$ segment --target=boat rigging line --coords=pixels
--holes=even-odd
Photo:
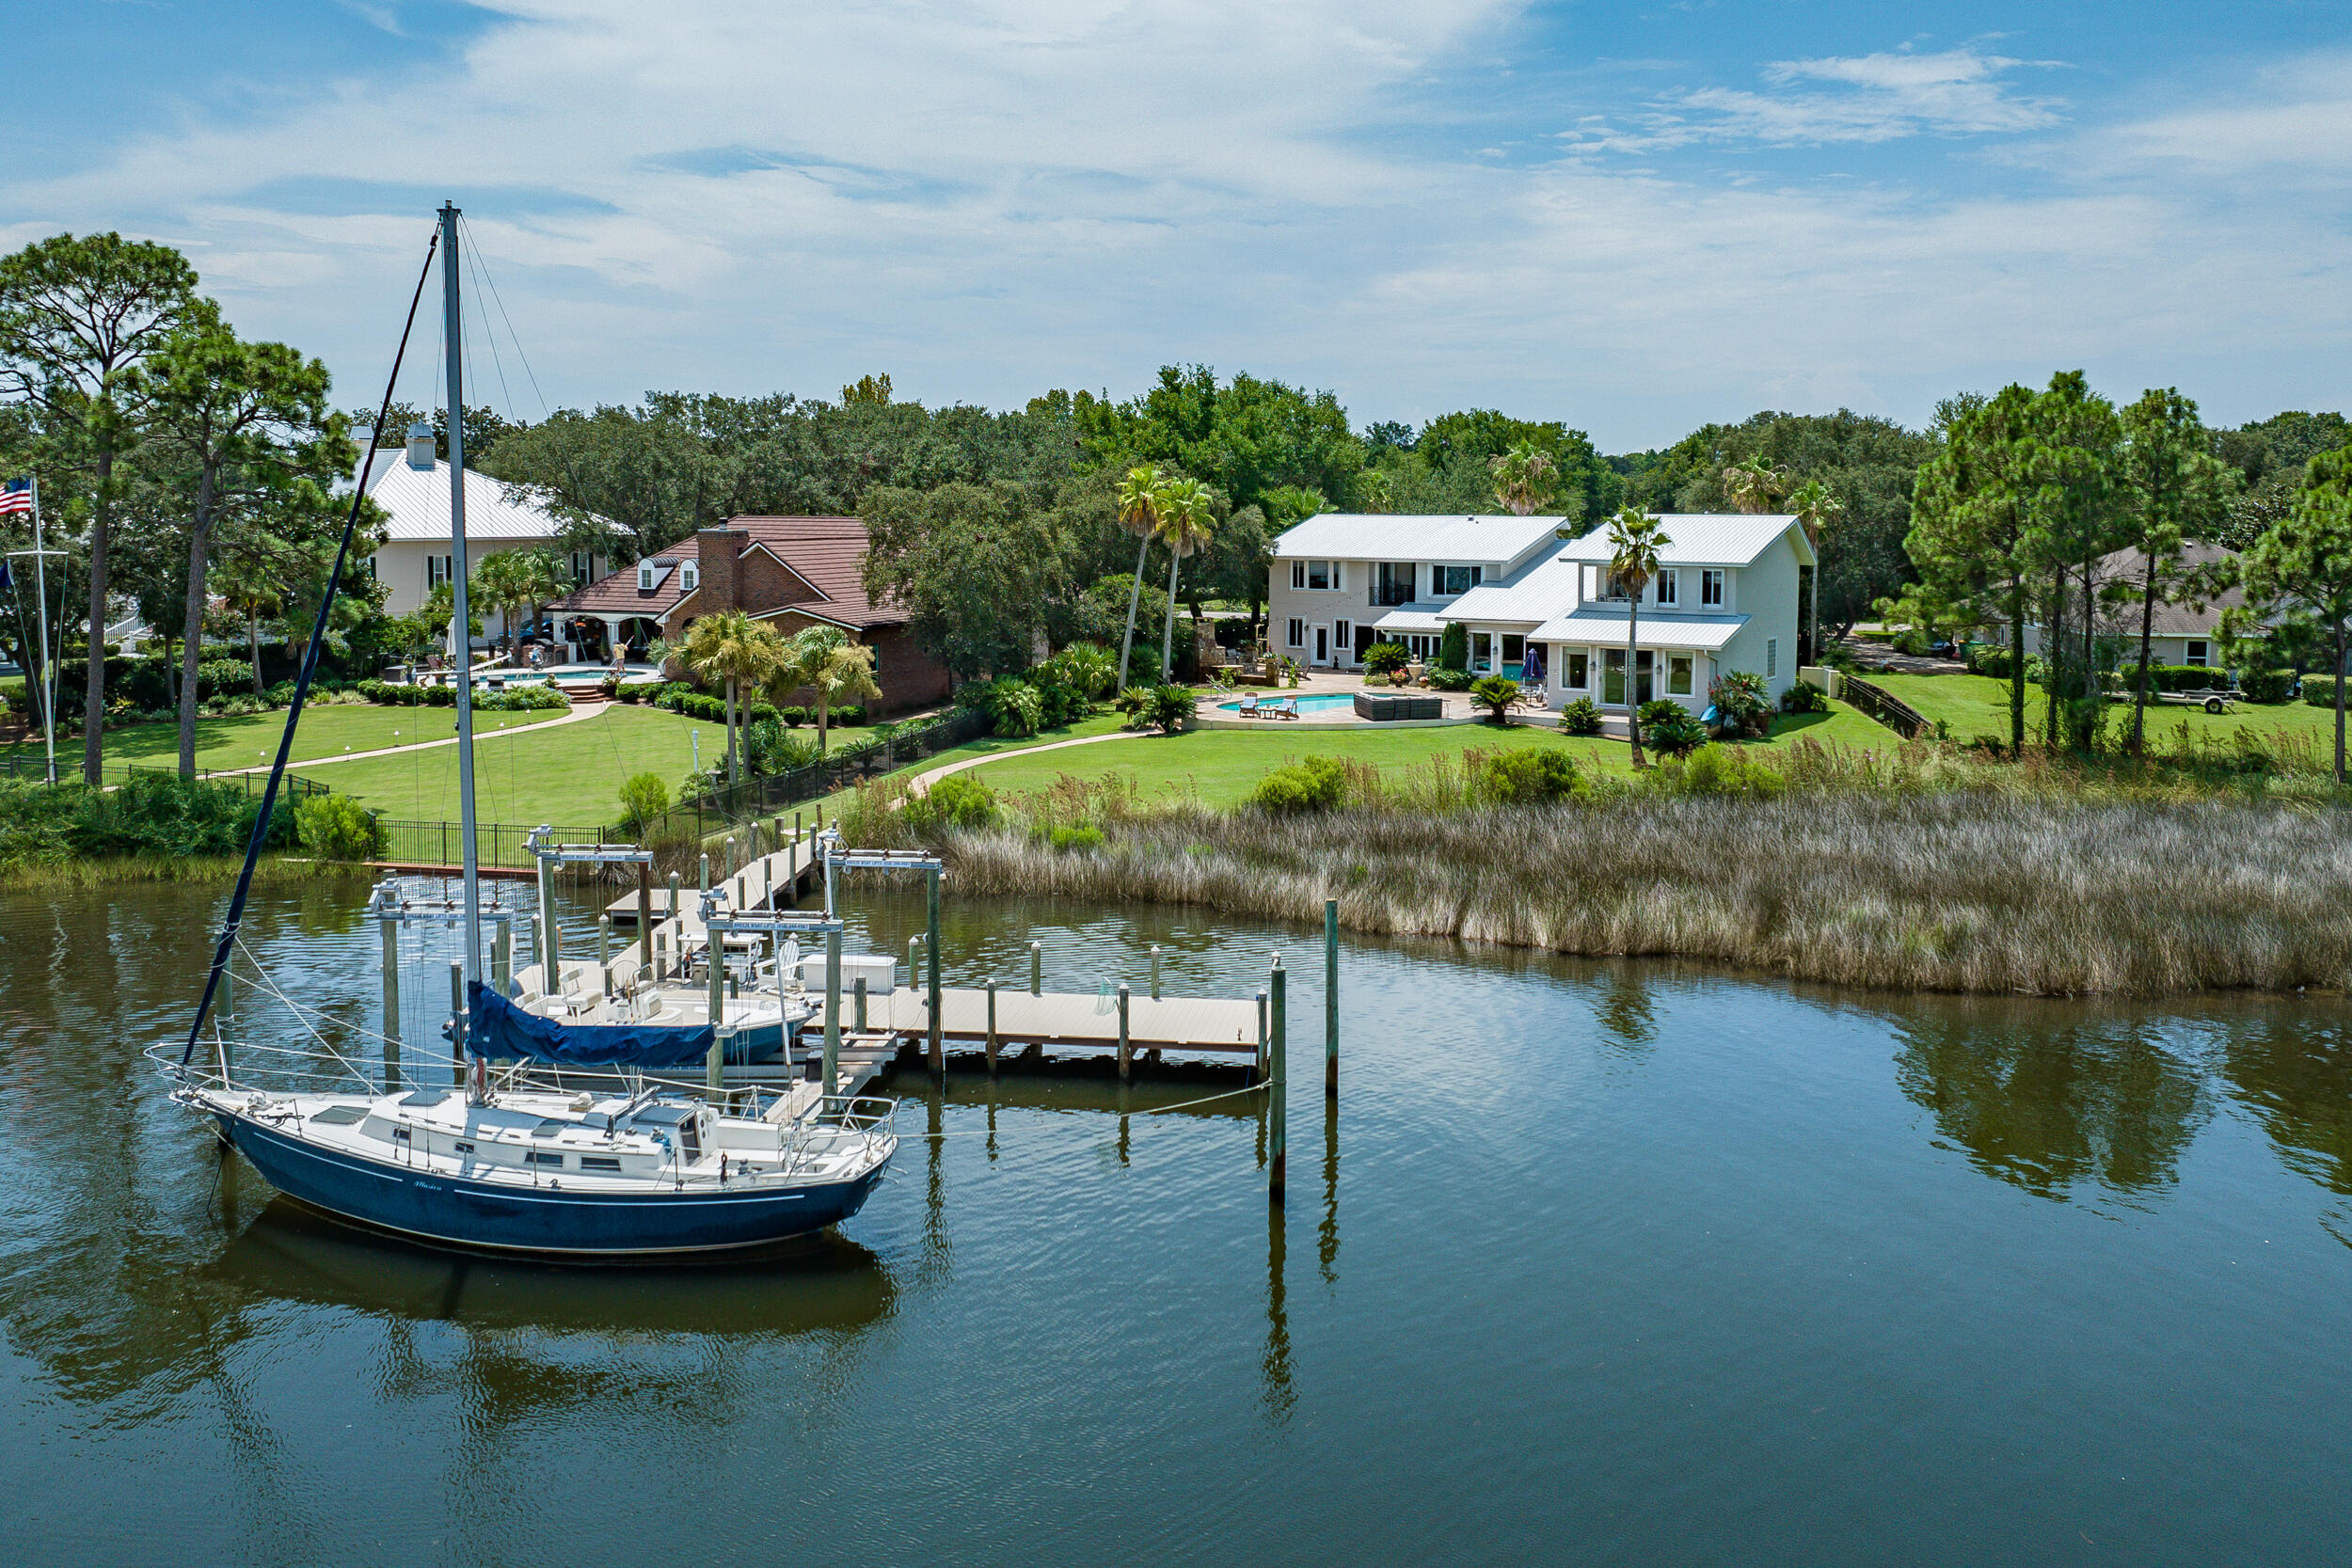
[[[423,289],[430,276],[439,237],[437,229],[428,246],[358,481],[352,503],[299,671],[282,735],[250,836],[246,853],[181,1059],[183,1065],[191,1060],[237,941],[258,862],[268,836],[278,795],[287,768],[298,721],[323,649],[326,645],[330,619],[354,535],[364,508],[368,487]]]

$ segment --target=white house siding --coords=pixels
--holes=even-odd
[[[1795,681],[1800,604],[1800,563],[1791,534],[1784,534],[1736,574],[1740,610],[1749,620],[1723,649],[1716,661],[1721,672],[1750,672],[1765,676],[1769,697],[1774,705]]]
[[[1372,565],[1359,559],[1327,562],[1327,574],[1336,567],[1337,587],[1295,589],[1290,562],[1277,560],[1269,577],[1269,623],[1273,653],[1295,658],[1301,665],[1338,668],[1360,668],[1360,628],[1386,612],[1371,604]],[[1317,627],[1323,628],[1323,657],[1316,657]],[[1295,645],[1289,639],[1295,623],[1299,640]]]

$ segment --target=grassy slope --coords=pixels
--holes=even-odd
[[[2008,682],[1969,674],[1929,675],[1884,673],[1866,677],[1911,705],[1931,721],[1943,720],[1961,741],[1984,735],[2006,741],[2010,734]],[[2151,704],[2147,721],[2152,739],[2169,745],[2184,723],[2193,736],[2227,745],[2235,731],[2249,730],[2265,736],[2280,731],[2332,745],[2333,709],[2315,707],[2298,701],[2280,705],[2238,705],[2233,712],[2217,716],[2187,706]],[[2038,688],[2027,688],[2026,719],[2028,743],[2037,739],[2046,699]],[[2124,723],[2128,723],[2129,702],[2122,705]]]
[[[1063,773],[1092,779],[1115,771],[1129,774],[1146,800],[1184,795],[1214,808],[1236,803],[1270,768],[1310,754],[1343,757],[1385,768],[1413,766],[1471,748],[1556,747],[1565,750],[1582,766],[1611,772],[1629,772],[1629,749],[1622,740],[1563,736],[1550,728],[1468,726],[1403,730],[1343,728],[1322,731],[1270,723],[1257,731],[1206,730],[1009,759],[972,770],[998,793],[1027,793],[1045,789]],[[1896,744],[1894,734],[1840,704],[1827,714],[1778,721],[1765,751],[1803,735],[1826,743],[1869,747]],[[1096,720],[1097,734],[1111,727]]]
[[[453,736],[454,709],[339,704],[307,709],[296,736],[294,763]],[[283,710],[265,714],[199,719],[197,728],[199,768],[227,769],[266,765],[273,759],[285,719]],[[173,767],[179,754],[177,723],[161,722],[124,726],[105,732],[105,755],[109,764],[130,763],[145,767]],[[557,712],[516,712],[480,716],[484,721],[503,720],[512,727],[563,716]],[[39,736],[8,750],[18,755],[40,755]],[[74,736],[70,749],[76,767],[81,754],[81,740]],[[65,758],[70,746],[61,737],[58,753]]]
[[[696,736],[706,767],[724,757],[724,727],[646,707],[615,705],[595,718],[539,734],[516,733],[516,714],[479,715],[476,771],[478,812],[483,821],[594,826],[617,816],[619,784],[636,772],[654,771],[675,789],[693,765]],[[454,820],[458,814],[455,747],[317,768],[312,776],[397,819]],[[836,743],[860,739],[870,730],[835,730]]]

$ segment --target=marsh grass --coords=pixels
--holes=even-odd
[[[0,890],[25,891],[80,889],[144,882],[234,881],[243,864],[243,856],[184,856],[140,854],[40,863],[24,863],[0,870]],[[267,854],[256,864],[255,886],[273,886],[344,878],[372,880],[375,874],[368,864],[322,861]]]
[[[1603,782],[1580,803],[1496,809],[1469,803],[1474,755],[1352,779],[1349,806],[1321,815],[1137,807],[1114,781],[1066,780],[1020,804],[1032,822],[1100,827],[1101,847],[1061,850],[1023,823],[947,839],[962,893],[1049,895],[1203,905],[1258,917],[1315,923],[1328,895],[1352,929],[1511,944],[1588,956],[1675,956],[1847,986],[1962,991],[2149,996],[2216,988],[2344,988],[2352,971],[2352,823],[2331,781],[2268,762],[2253,772],[2233,757],[2220,777],[2174,761],[1993,764],[1943,746],[1868,752],[1798,744],[1779,754],[1775,788],[1739,768],[1663,770],[1637,785]]]

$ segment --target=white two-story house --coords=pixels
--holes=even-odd
[[[1464,626],[1471,671],[1502,673],[1541,689],[1553,707],[1587,696],[1605,708],[1623,710],[1628,701],[1628,599],[1608,570],[1611,555],[1603,527],[1564,544],[1558,517],[1433,517],[1329,514],[1302,524],[1278,540],[1270,595],[1275,648],[1311,665],[1359,668],[1363,648],[1382,640],[1403,642],[1417,660],[1433,659],[1448,625]],[[1727,671],[1762,674],[1773,701],[1795,680],[1801,579],[1815,559],[1800,525],[1788,515],[1667,515],[1661,519],[1660,573],[1643,591],[1630,673],[1633,703],[1666,696],[1702,712],[1711,680]]]
[[[1299,522],[1276,540],[1268,598],[1271,650],[1312,668],[1359,669],[1362,648],[1382,640],[1404,642],[1418,660],[1434,660],[1444,626],[1441,612],[1479,586],[1516,578],[1557,546],[1558,518],[1508,515],[1353,515],[1331,512]]]

